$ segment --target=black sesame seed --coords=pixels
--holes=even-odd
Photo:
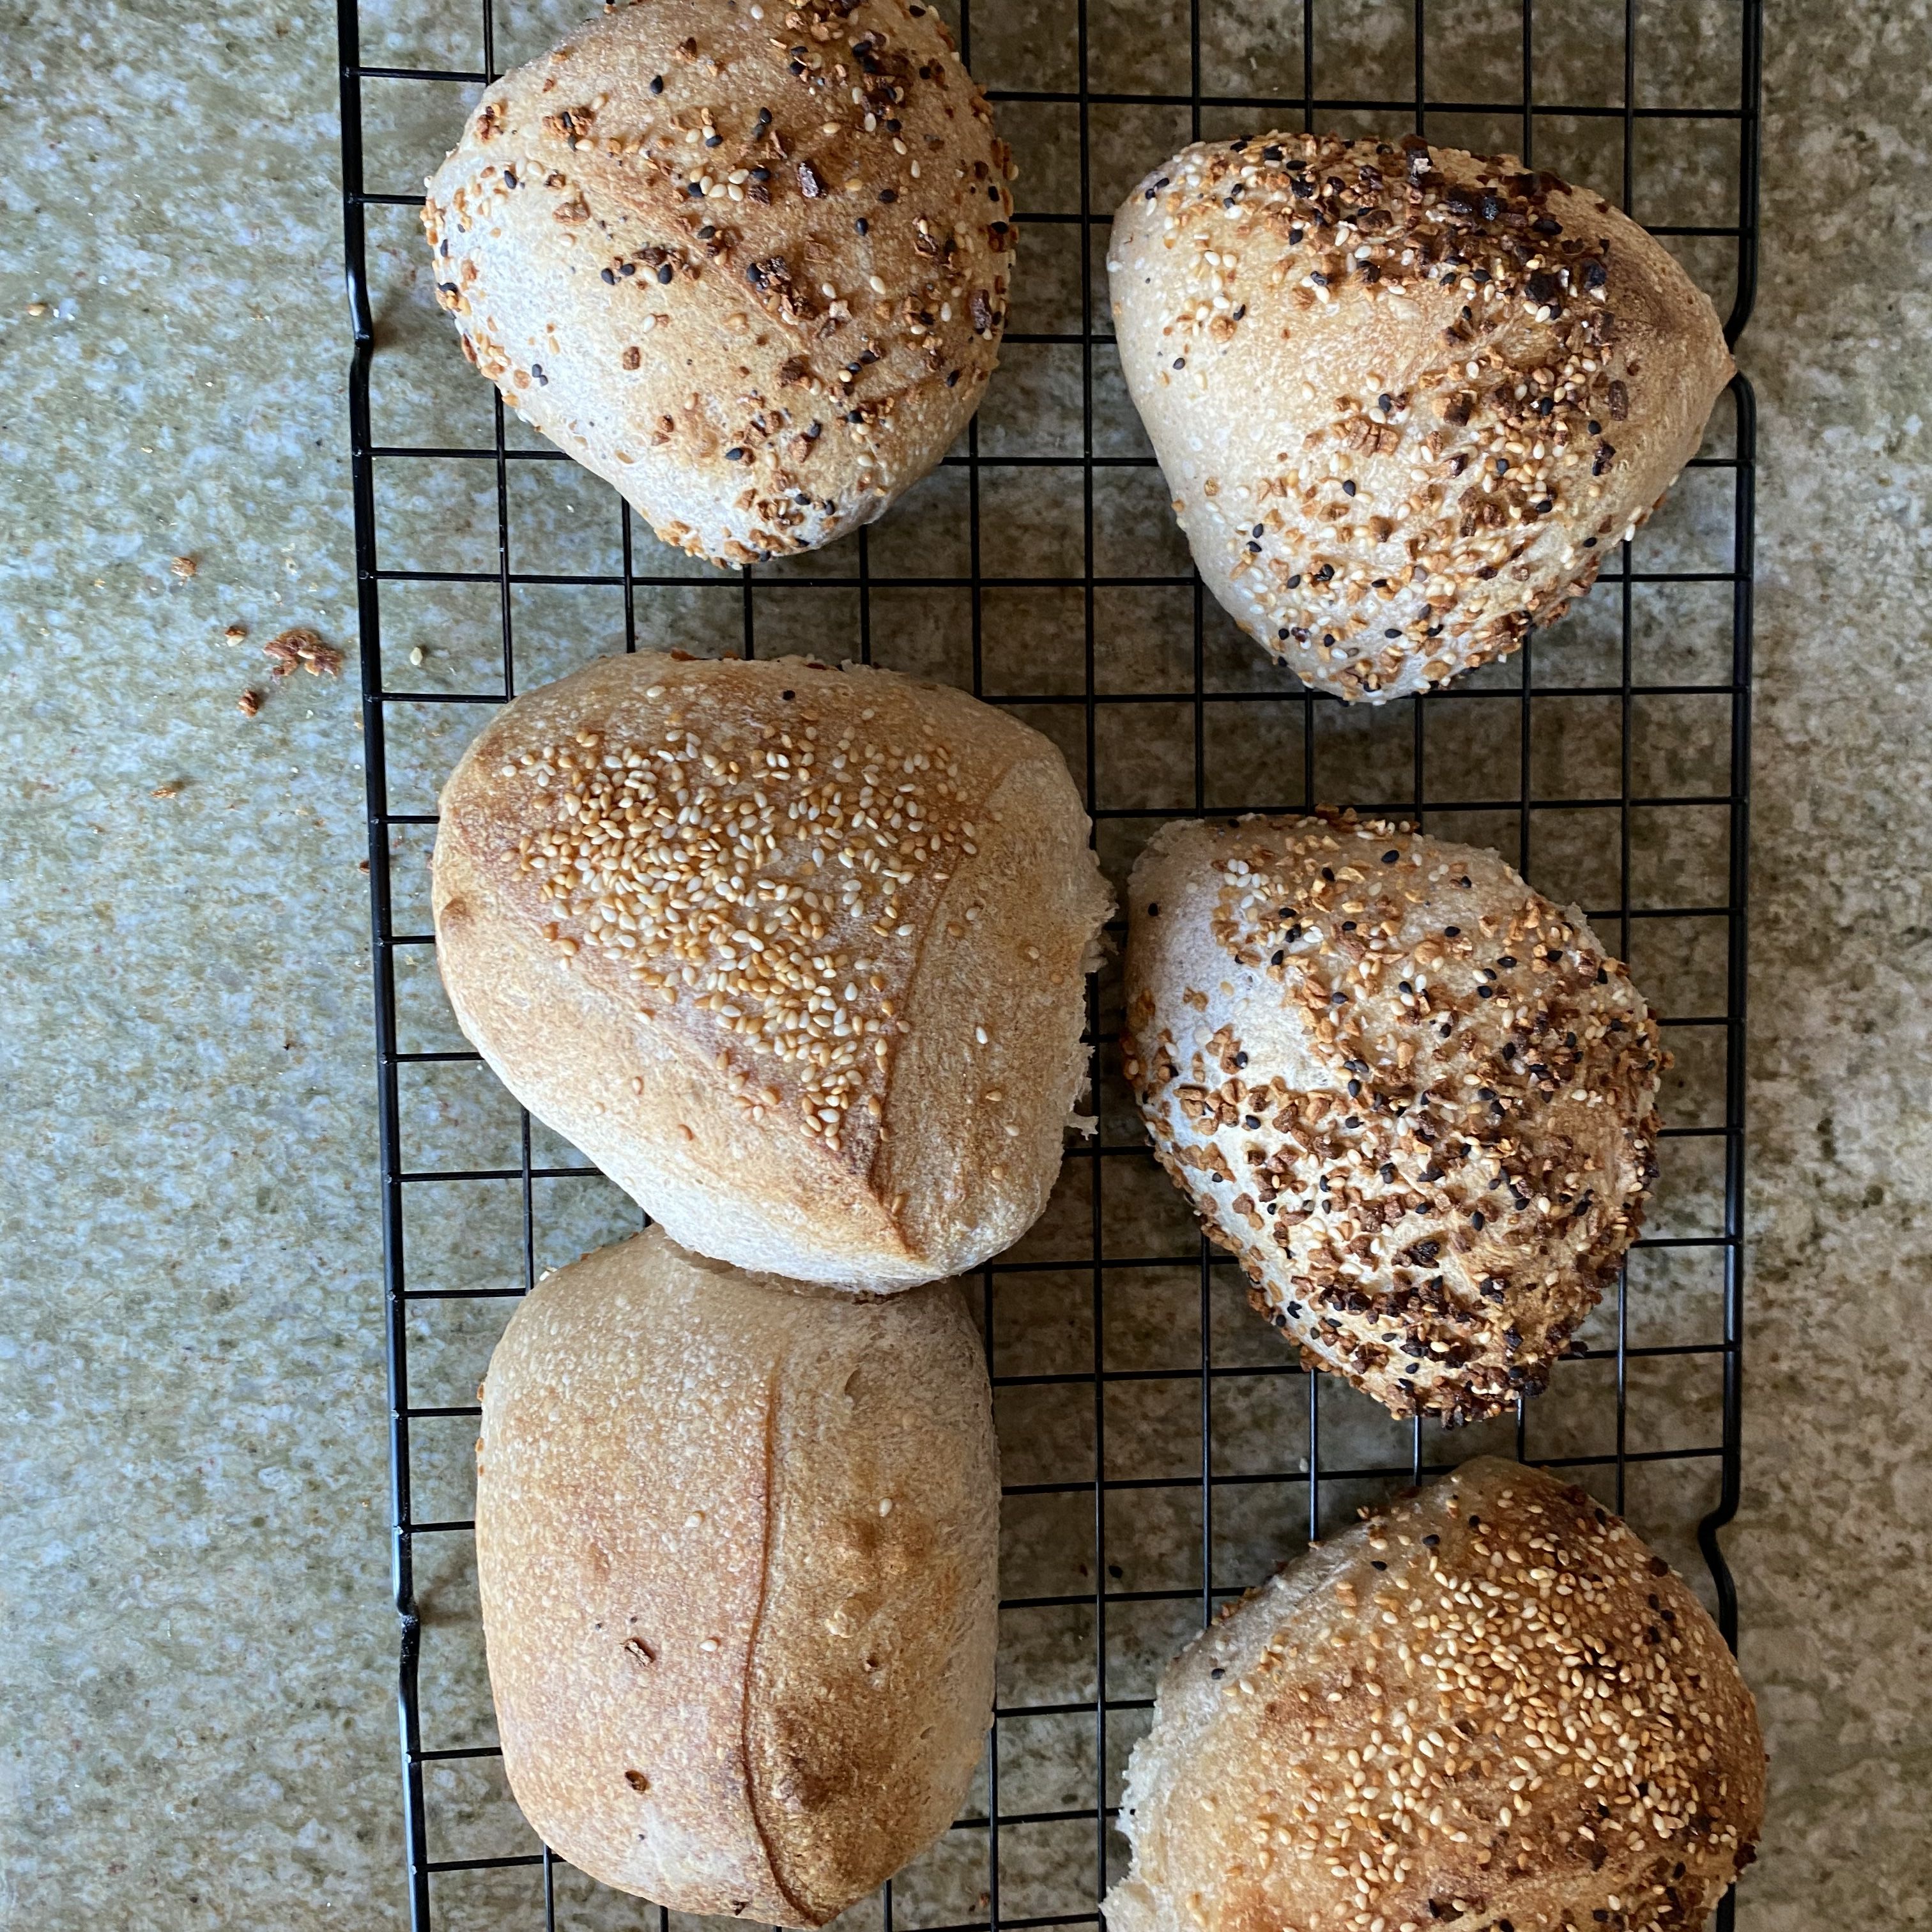
[[[610,268],[607,267],[600,271],[600,279],[607,284],[614,285],[616,278],[616,273]]]
[[[1146,908],[1148,916],[1158,916],[1160,910],[1159,902],[1150,902]]]
[[[866,218],[859,218],[855,223],[856,232],[862,236],[868,233],[868,222]]]
[[[675,271],[672,264],[668,262],[659,266],[656,272],[656,278],[659,284],[668,284],[674,279]]]
[[[1342,488],[1345,496],[1352,498],[1356,495],[1358,486],[1353,480],[1348,480],[1342,482]]]
[[[1384,634],[1385,639],[1393,640],[1400,638],[1402,634],[1399,628],[1389,628],[1385,630]]]
[[[662,75],[653,76],[649,84],[648,91],[653,95],[661,94],[664,88],[664,81]]]
[[[726,460],[736,462],[745,460],[748,452],[742,446],[734,446],[726,450],[724,454]]]
[[[896,190],[890,188],[880,190],[878,199],[880,202],[890,204],[896,202],[898,196]]]
[[[1371,1568],[1378,1571],[1385,1571],[1388,1568],[1387,1562],[1379,1559],[1372,1559]]]

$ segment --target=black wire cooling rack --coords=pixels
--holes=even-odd
[[[974,1285],[982,1314],[1006,1475],[1001,1653],[995,1724],[966,1815],[934,1851],[848,1917],[880,1932],[1098,1924],[1097,1900],[1124,1861],[1112,1820],[1126,1756],[1165,1660],[1220,1600],[1368,1498],[1483,1448],[1568,1468],[1699,1578],[1727,1639],[1736,1641],[1736,1595],[1718,1534],[1737,1507],[1751,617],[1754,399],[1741,376],[1702,452],[1654,522],[1562,624],[1505,662],[1422,700],[1350,711],[1268,665],[1226,623],[1188,566],[1125,398],[1107,326],[1103,250],[1111,208],[1147,166],[1188,140],[1269,125],[1396,136],[1415,130],[1447,145],[1513,150],[1616,198],[1670,242],[1722,309],[1734,343],[1749,316],[1756,282],[1761,8],[1753,0],[959,0],[962,46],[1022,160],[1024,236],[1000,372],[962,446],[878,526],[820,555],[726,577],[662,548],[602,485],[512,422],[463,367],[431,306],[414,224],[421,176],[440,158],[486,78],[531,57],[574,16],[520,0],[339,0],[347,281],[355,335],[350,383],[380,1106],[407,1899],[413,1929],[671,1925],[665,1912],[595,1886],[537,1844],[501,1782],[476,1622],[467,1489],[475,1384],[507,1300],[549,1266],[636,1226],[636,1210],[508,1101],[451,1026],[434,977],[424,860],[435,788],[492,704],[590,656],[644,644],[857,656],[966,684],[1055,736],[1082,787],[1103,860],[1117,880],[1162,818],[1319,802],[1398,814],[1498,848],[1546,892],[1580,903],[1618,946],[1667,1028],[1676,1060],[1652,1225],[1551,1389],[1504,1420],[1448,1438],[1306,1374],[1243,1306],[1239,1276],[1195,1232],[1135,1124],[1112,1046],[1118,979],[1103,974],[1090,992],[1098,1136],[1072,1148],[1041,1227]]]

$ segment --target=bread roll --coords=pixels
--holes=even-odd
[[[1254,1303],[1319,1366],[1342,1375],[1402,1418],[1423,1412],[1456,1423],[1490,1414],[1543,1385],[1571,1333],[1610,1282],[1640,1224],[1642,1193],[1654,1174],[1655,1098],[1664,1056],[1643,1000],[1575,909],[1559,911],[1493,854],[1369,821],[1252,818],[1226,824],[1178,821],[1162,828],[1137,861],[1131,884],[1125,1065],[1162,1164],[1194,1204],[1210,1237],[1240,1257]]]
[[[1453,1924],[1459,1932],[1691,1932],[1753,1853],[1764,1809],[1765,1758],[1752,1700],[1719,1633],[1689,1588],[1584,1491],[1532,1468],[1483,1458],[1288,1565],[1184,1651],[1161,1682],[1152,1730],[1132,1753],[1122,1818],[1134,1865],[1104,1903],[1109,1932],[1411,1932]]]
[[[1083,971],[1110,905],[1063,758],[1046,739],[960,692],[862,667],[835,670],[802,658],[743,663],[644,653],[605,658],[506,706],[467,752],[443,791],[433,894],[441,973],[462,1028],[520,1102],[584,1150],[684,1245],[745,1267],[869,1289],[898,1288],[962,1271],[1010,1244],[1041,1213],[1058,1171],[1064,1130],[1085,1076]]]
[[[828,543],[871,520],[938,461],[974,412],[997,358],[1014,240],[1010,157],[937,13],[904,0],[766,0],[764,8],[709,0],[651,0],[593,17],[548,56],[504,76],[485,92],[458,146],[429,182],[424,214],[440,302],[454,314],[465,353],[526,419],[620,492],[668,544],[734,566]]]
[[[1551,622],[1594,578],[1606,552],[1644,518],[1697,447],[1708,412],[1733,370],[1712,305],[1665,248],[1600,197],[1504,157],[1328,136],[1275,133],[1190,147],[1143,181],[1114,217],[1108,266],[1122,364],[1204,582],[1240,626],[1316,688],[1374,704],[1417,692],[1516,649],[1531,624]]]
[[[886,1300],[860,1300],[699,1260],[653,1229],[558,1272],[520,1306],[493,1356],[483,1390],[476,1537],[488,1664],[507,1775],[517,1802],[544,1841],[594,1878],[680,1910],[816,1928],[873,1888],[951,1824],[980,1754],[992,1703],[999,1489],[989,1395],[981,1348],[956,1288],[946,1283]]]

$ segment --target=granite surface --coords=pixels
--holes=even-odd
[[[0,76],[11,142],[0,237],[0,1924],[386,1928],[401,1923],[367,943],[344,404],[333,17],[309,4],[8,6]],[[1928,244],[1922,184],[1932,9],[1771,9],[1763,282],[1742,358],[1761,406],[1746,1500],[1728,1544],[1773,1756],[1773,1810],[1739,1919],[1750,1932],[1932,1923],[1932,1661],[1921,1606],[1929,1506],[1926,578]],[[414,280],[406,212],[374,222],[396,440],[452,440],[474,427],[480,396]],[[460,1560],[425,1568],[430,1682],[447,1744],[486,1737]],[[1282,20],[1255,8],[1207,10],[1204,74],[1227,92],[1293,86],[1300,59]],[[988,448],[1050,448],[1066,431],[1065,372],[1010,352],[983,422]],[[1030,1365],[1091,1358],[1069,1280],[1054,1274],[1002,1291],[1000,1345]],[[458,688],[488,631],[452,604],[392,620],[396,676]],[[976,64],[1023,83],[1066,56],[1067,14],[1043,1],[981,11]],[[419,1388],[460,1392],[501,1322],[502,1301],[440,1303],[414,1335]],[[1151,1277],[1109,1306],[1108,1347],[1138,1364],[1201,1318],[1186,1271]],[[1010,1633],[1003,1697],[1091,1695],[1077,1619]],[[488,539],[494,513],[459,476],[416,484],[384,504],[388,528],[443,545]],[[960,613],[934,598],[880,598],[874,644],[887,662],[956,674]],[[1009,1845],[1007,1912],[1078,1910],[1091,1837]],[[1048,598],[988,626],[1018,676],[1077,682],[1078,617]],[[599,567],[579,512],[588,484],[535,465],[520,527],[560,569]],[[1002,1750],[1006,1808],[1083,1802],[1078,1726]],[[1078,1418],[1021,1391],[1001,1416],[1010,1478],[1091,1455]],[[1174,22],[1160,6],[1100,40],[1096,84],[1126,92],[1171,84]],[[492,1774],[458,1762],[433,1776],[466,1852],[525,1848]],[[408,1130],[442,1155],[501,1142],[501,1110],[485,1092],[427,1084]],[[1122,689],[1171,684],[1158,594],[1127,592],[1107,615]],[[1450,66],[1438,85],[1472,83],[1504,54],[1505,9],[1435,1]],[[488,1214],[424,1216],[420,1266],[473,1286],[502,1239]],[[368,58],[462,64],[436,10],[366,10]],[[617,629],[608,609],[534,597],[519,632],[539,668]],[[1184,1466],[1187,1418],[1109,1410],[1112,1472]],[[728,641],[734,619],[698,573],[640,617],[646,640]],[[943,478],[877,534],[874,556],[942,556],[960,522]],[[1042,231],[1021,288],[1036,329],[1078,316],[1078,258]],[[1156,804],[1180,781],[1156,733],[1096,747],[1120,800]],[[406,186],[439,128],[372,99],[372,178]],[[942,1845],[905,1888],[904,1922],[971,1910],[975,1868]],[[1046,1506],[1009,1524],[1009,1589],[1069,1565],[1068,1528]],[[1149,1606],[1117,1631],[1109,1692],[1129,1696],[1184,1630]],[[270,675],[260,645],[299,622],[351,653],[341,680]],[[616,1232],[628,1211],[594,1184],[548,1214],[547,1258]],[[510,1924],[526,1880],[514,1871],[445,1891],[451,1929]],[[1687,87],[1723,36],[1699,37],[1714,9],[1646,8]],[[1114,1553],[1140,1585],[1197,1526],[1150,1509]],[[1132,171],[1183,130],[1096,124],[1096,167]],[[1261,1456],[1287,1424],[1258,1396],[1217,1430],[1225,1454]],[[461,1508],[462,1426],[422,1446],[425,1495]],[[466,721],[399,748],[399,773],[432,790]],[[1259,1561],[1279,1526],[1229,1503],[1231,1562]],[[564,1881],[562,1917],[579,1925],[645,1922]],[[1655,540],[1687,555],[1712,534],[1692,492]],[[856,608],[825,590],[801,641],[833,646]],[[506,11],[498,56],[542,43],[541,8]],[[1401,49],[1366,14],[1351,70],[1362,76]],[[1068,1193],[1030,1241],[1046,1258],[1085,1210]],[[1372,734],[1337,766],[1337,787],[1367,784],[1380,755]],[[1016,499],[1050,559],[1059,534],[1046,499]],[[1240,772],[1282,742],[1220,746],[1216,770]],[[1253,1345],[1236,1308],[1209,1312],[1226,1352]],[[1699,1178],[1671,1176],[1663,1213],[1690,1212]],[[1558,648],[1579,664],[1602,646],[1586,620]],[[1059,133],[1018,134],[1052,179]],[[1100,430],[1136,446],[1102,381]],[[760,620],[773,639],[796,606],[775,592]],[[1688,618],[1646,647],[1700,648]],[[1334,1441],[1378,1426],[1334,1405]]]

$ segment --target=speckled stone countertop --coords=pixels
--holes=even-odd
[[[333,15],[296,3],[5,11],[6,223],[0,231],[0,1922],[37,1932],[102,1927],[388,1928],[401,1922],[377,1232],[340,287]],[[1772,1756],[1774,1803],[1740,1911],[1748,1932],[1932,1924],[1932,800],[1926,514],[1931,10],[1781,0],[1770,10],[1762,294],[1741,358],[1762,404],[1751,1046],[1749,1378],[1744,1509],[1727,1542]],[[349,676],[271,680],[258,646],[299,622],[351,653]]]

